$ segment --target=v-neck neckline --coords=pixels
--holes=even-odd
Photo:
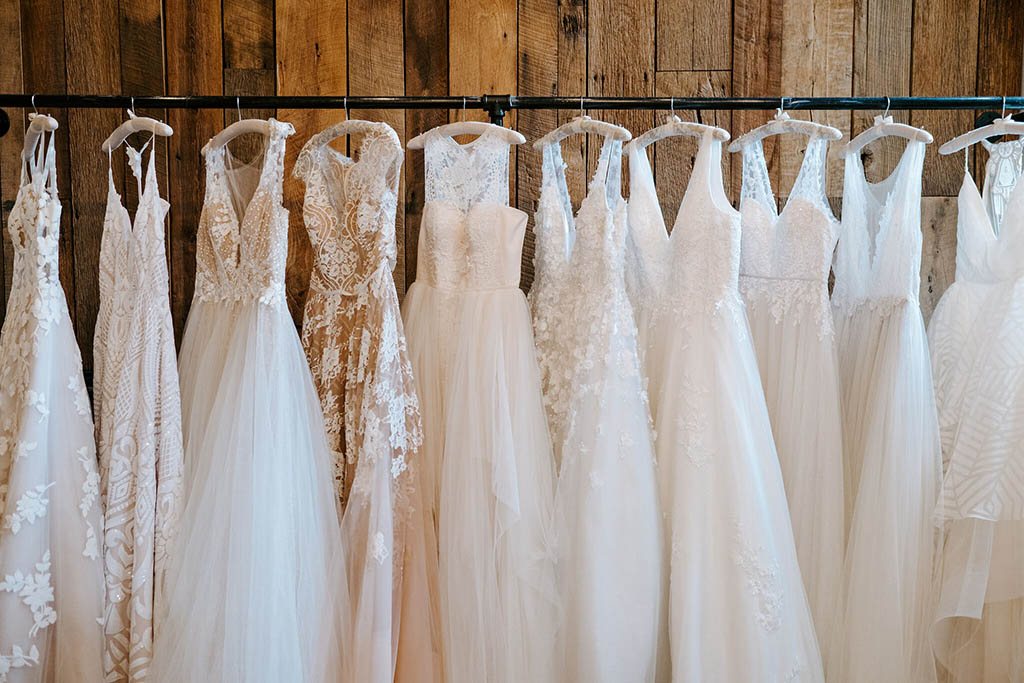
[[[240,241],[254,201],[266,182],[268,172],[272,165],[270,159],[276,128],[276,119],[269,119],[270,127],[264,138],[264,147],[258,158],[263,158],[256,184],[251,195],[240,213],[235,205],[235,195],[229,181],[229,174],[252,166],[254,162],[250,162],[240,167],[228,168],[228,159],[231,155],[226,143],[217,150],[221,157],[221,182],[222,190],[226,193],[231,215],[233,217],[235,232],[239,241]]]
[[[791,205],[794,198],[791,191],[784,205],[780,208],[771,179],[764,153],[763,138],[752,142],[750,146],[756,146],[758,151],[756,162],[758,172],[764,180],[765,188],[769,191],[767,200],[762,200],[752,196],[754,201],[764,209],[771,219],[773,228],[779,224]],[[808,171],[809,152],[812,145],[820,139],[819,135],[814,135],[807,138],[807,143],[805,147],[797,174],[793,182],[792,188],[801,187],[801,182]],[[773,137],[778,137],[786,133],[780,133]]]
[[[124,203],[124,198],[114,185],[112,176],[110,176],[110,188],[117,199],[118,207],[123,218],[126,222],[128,237],[134,241],[138,240],[137,228],[144,209],[149,212],[148,202],[152,202],[152,187],[155,183],[153,176],[155,172],[154,163],[155,148],[151,147],[148,161],[143,165],[140,157],[140,172],[142,176],[139,180],[140,190],[134,217]],[[129,146],[127,147],[141,156],[145,153],[145,146],[140,152]]]
[[[656,191],[653,172],[645,150],[638,150],[644,159],[645,167],[644,171],[650,182],[650,189],[654,206],[654,210],[660,219],[661,227],[660,233],[665,241],[671,244],[674,236],[678,230],[684,214],[684,209],[693,189],[696,177],[694,172],[703,165],[707,166],[705,170],[709,175],[711,171],[710,161],[706,158],[710,153],[711,147],[714,143],[712,131],[706,131],[699,137],[698,150],[686,186],[677,208],[677,212],[670,232],[664,215],[664,211],[662,207]],[[710,175],[705,179],[710,185]]]
[[[600,160],[593,177],[588,180],[586,196],[581,200],[579,209],[575,211],[572,208],[572,199],[565,174],[566,166],[561,154],[561,141],[554,142],[550,145],[557,150],[558,158],[558,166],[556,182],[567,224],[569,237],[574,243],[577,232],[578,219],[584,207],[591,199],[595,185],[599,180],[604,192],[603,199],[603,205],[607,213],[611,213],[615,210],[610,206],[607,190],[608,174],[611,162],[609,150],[607,146],[613,143],[612,137],[605,136],[598,159],[605,161],[605,178],[599,179],[601,164]],[[571,248],[567,258],[571,256]]]
[[[984,224],[987,228],[986,237],[991,237],[993,241],[999,241],[1005,231],[1007,214],[1005,211],[996,224],[986,208],[983,196],[977,185],[976,181],[969,171],[965,171],[964,184],[969,185],[972,190],[971,194],[975,199],[978,209],[984,218]],[[1024,174],[1017,179],[1012,190],[1007,196],[1006,207],[1009,207],[1012,202],[1017,199],[1017,193],[1022,191]]]
[[[912,150],[916,150],[919,145],[923,147],[924,143],[919,141],[908,141],[896,165],[890,173],[880,181],[872,182],[867,180],[863,164],[859,156],[854,161],[858,172],[857,179],[864,197],[878,205],[878,211],[872,218],[877,224],[872,234],[873,226],[866,221],[862,239],[867,238],[864,244],[868,261],[867,265],[870,273],[874,274],[877,270],[879,254],[884,240],[891,230],[891,206],[896,196],[896,190],[899,185]],[[884,189],[884,196],[880,201],[876,193]]]

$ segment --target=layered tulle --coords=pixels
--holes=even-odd
[[[194,301],[180,355],[186,461],[186,505],[167,576],[169,610],[156,639],[151,681],[347,681],[344,663],[345,624],[350,614],[333,486],[331,454],[326,442],[319,404],[295,329],[285,307],[244,302],[231,304]]]

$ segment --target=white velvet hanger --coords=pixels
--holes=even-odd
[[[710,131],[716,140],[725,141],[730,138],[730,134],[725,130],[719,127],[681,120],[674,112],[674,107],[670,103],[671,111],[662,124],[644,133],[627,144],[624,150],[625,155],[636,149],[642,150],[651,144],[668,137],[684,136],[695,137],[702,137],[706,133]]]
[[[1007,116],[1005,110],[1005,96],[1003,102],[1003,110],[1000,118],[989,124],[960,135],[944,143],[939,149],[939,154],[946,155],[954,153],[990,137],[1001,135],[1009,135],[1020,136],[1024,135],[1024,122],[1018,122]]]
[[[889,113],[889,98],[887,97],[887,106],[884,114],[874,117],[873,125],[862,132],[841,149],[840,155],[845,156],[857,153],[867,145],[883,137],[900,137],[912,141],[919,141],[929,144],[933,142],[933,136],[926,130],[901,123],[895,123]]]
[[[774,119],[744,134],[731,143],[728,148],[728,152],[737,152],[746,145],[763,139],[772,136],[785,133],[798,133],[810,136],[816,136],[834,140],[842,139],[842,132],[834,127],[812,121],[791,119],[784,110],[784,98],[781,99],[780,106],[776,111]]]
[[[436,133],[450,137],[465,134],[481,135],[486,132],[493,132],[510,144],[522,144],[526,138],[516,131],[495,124],[472,120],[461,120],[456,122],[442,125],[420,134],[411,139],[407,144],[408,149],[422,149],[428,133]],[[465,98],[463,110],[465,112]]]
[[[582,133],[590,133],[600,135],[624,142],[628,141],[632,138],[632,134],[626,128],[610,123],[594,119],[584,113],[583,106],[583,97],[580,96],[580,116],[573,119],[557,127],[533,143],[533,147],[540,150],[547,145],[557,143],[573,134]]]
[[[238,136],[248,133],[256,133],[265,136],[270,135],[270,128],[271,124],[269,120],[261,119],[241,119],[229,125],[213,137],[209,142],[207,146],[208,149],[219,149]],[[240,98],[235,100],[239,111],[240,118]]]
[[[43,114],[38,113],[34,103],[35,95],[32,95],[32,101],[34,112],[28,116],[30,123],[25,133],[23,152],[23,158],[26,160],[30,159],[38,140],[43,134],[56,130],[59,126],[58,121],[53,117]]]
[[[133,101],[132,108],[127,111],[129,119],[116,128],[106,140],[102,143],[101,148],[104,152],[110,152],[118,148],[128,137],[136,132],[145,131],[164,137],[173,136],[173,129],[167,124],[153,118],[136,116]]]

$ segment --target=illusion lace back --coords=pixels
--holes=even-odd
[[[270,119],[262,161],[236,168],[228,149],[206,146],[206,196],[197,232],[197,284],[182,343],[180,359],[183,429],[186,459],[185,504],[178,537],[189,541],[174,543],[167,575],[167,614],[156,636],[149,680],[171,683],[208,681],[271,682],[290,680],[320,682],[353,680],[348,658],[342,656],[350,614],[332,468],[319,401],[297,333],[284,301],[284,271],[287,253],[288,213],[281,204],[285,139],[293,130],[291,125]]]
[[[294,172],[306,185],[303,214],[316,260],[306,305],[301,338],[320,397],[329,444],[334,452],[336,490],[343,515],[342,537],[354,614],[348,657],[354,661],[355,680],[368,683],[407,680],[426,681],[439,672],[439,625],[435,623],[437,567],[433,520],[425,515],[418,464],[423,431],[392,272],[396,264],[395,218],[403,152],[397,134],[385,123],[350,121],[313,136],[299,154]],[[329,141],[346,133],[363,133],[356,161],[330,148]]]
[[[22,160],[21,185],[10,212],[8,231],[15,252],[12,286],[0,338],[0,681],[39,683],[66,681],[97,683],[103,680],[103,616],[102,517],[92,419],[80,356],[58,273],[58,246],[61,206],[57,191],[54,139],[40,138],[38,152]]]
[[[168,549],[177,527],[182,501],[183,454],[177,360],[169,299],[168,271],[164,243],[164,221],[169,205],[159,195],[153,150],[143,177],[141,152],[126,146],[130,169],[138,184],[138,208],[133,222],[114,186],[112,171],[108,173],[108,196],[100,256],[100,304],[94,340],[94,390],[101,491],[105,502],[104,553],[107,595],[105,621],[106,644],[104,656],[108,681],[144,680],[153,654],[153,633],[160,628],[154,618],[161,614]]]
[[[741,262],[739,284],[745,303],[785,487],[802,574],[814,617],[819,644],[829,643],[841,577],[845,535],[844,519],[842,442],[838,363],[827,282],[839,227],[828,204],[825,188],[827,138],[813,136],[807,143],[802,164],[784,209],[778,213],[760,140],[743,147],[743,182],[740,208],[742,219]]]
[[[953,681],[1024,681],[1024,495],[1024,476],[1024,381],[1021,351],[1024,346],[1024,185],[1020,181],[1020,139],[991,146],[983,196],[966,170],[959,195],[956,278],[937,306],[927,330],[931,347],[945,476],[936,515],[944,533],[939,564],[939,602],[932,636],[936,654]]]
[[[813,622],[801,578],[785,492],[747,321],[738,289],[740,258],[740,215],[728,203],[721,180],[721,142],[705,132],[671,235],[662,240],[664,257],[651,264],[640,244],[653,247],[658,225],[663,225],[649,162],[643,149],[631,149],[630,230],[638,233],[631,262],[642,266],[644,274],[660,274],[661,281],[650,282],[654,292],[633,294],[647,307],[646,364],[654,423],[662,505],[666,511],[670,536],[670,630],[672,681],[822,681],[823,675]]]
[[[552,543],[553,463],[528,308],[518,285],[526,215],[507,205],[509,143],[490,131],[464,146],[436,130],[426,134],[424,150],[426,198],[420,230],[417,276],[403,303],[409,351],[423,411],[424,431],[423,455],[433,473],[433,511],[439,531],[440,592],[446,682],[475,683],[482,681],[553,681],[557,604]]]
[[[859,154],[846,156],[842,228],[834,265],[835,283],[832,301],[837,331],[843,416],[844,474],[848,538],[839,618],[830,649],[829,675],[850,683],[886,681],[928,681],[936,679],[927,633],[933,612],[931,583],[934,540],[932,517],[940,479],[938,431],[927,342],[918,302],[921,250],[921,177],[925,143],[910,140],[895,170],[879,183],[867,183]]]
[[[556,495],[559,590],[565,604],[558,681],[620,682],[652,682],[669,672],[656,670],[664,590],[662,564],[662,528],[655,471],[652,428],[646,389],[638,355],[637,330],[624,282],[624,253],[627,228],[626,204],[620,196],[621,141],[605,137],[596,173],[577,216],[572,213],[559,142],[543,149],[543,180],[536,218],[535,278],[530,296],[545,401],[556,457],[561,466]]]

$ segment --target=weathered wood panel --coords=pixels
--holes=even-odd
[[[222,7],[223,45],[223,91],[225,95],[273,95],[275,91],[275,57],[274,0],[223,0]],[[256,135],[244,135],[231,142],[230,147],[232,154],[241,161],[250,162],[263,151],[265,140]],[[240,111],[236,108],[223,111],[223,125],[227,126],[240,118],[265,118],[276,115],[273,110],[244,109]]]
[[[924,197],[922,204],[922,219],[921,223],[923,243],[921,269],[920,305],[925,321],[929,320],[942,294],[954,280],[955,270],[956,236],[957,216],[957,197]]]
[[[732,14],[730,4],[719,0],[670,0],[657,3],[657,70],[662,71],[689,71],[730,70],[732,61]]]
[[[13,248],[6,229],[9,214],[20,185],[20,156],[24,131],[24,113],[20,110],[11,109],[6,112],[10,119],[11,127],[7,134],[0,139],[0,234],[0,320],[4,320],[13,269]],[[24,89],[22,63],[21,7],[16,3],[7,2],[0,5],[0,34],[7,37],[0,44],[0,92],[19,92]]]
[[[734,0],[732,89],[734,96],[781,96],[782,0]],[[736,111],[732,116],[733,137],[738,137],[771,118],[771,112],[749,111]],[[773,186],[778,189],[780,171],[775,137],[764,140],[764,152]],[[735,163],[732,169],[733,188],[741,187],[741,163]]]
[[[487,3],[476,0],[449,0],[449,85],[452,93],[469,95],[517,93],[517,9],[515,0],[493,0]],[[464,116],[468,119],[488,120],[485,111],[451,111],[452,120]],[[514,114],[506,118],[505,125],[515,126]]]
[[[558,95],[571,97],[594,94],[589,89],[587,65],[588,27],[586,0],[566,0],[559,3],[558,32]],[[574,136],[562,141],[562,156],[567,166],[566,171],[567,186],[573,202],[573,208],[578,209],[588,183],[587,164],[588,136]],[[556,123],[560,125],[579,115],[577,110],[557,110]]]
[[[977,75],[976,92],[980,95],[999,95],[1012,96],[1021,94],[1022,70],[1024,63],[1024,3],[1017,0],[980,0],[979,14]],[[981,145],[975,145],[976,168],[983,169],[987,154]]]

